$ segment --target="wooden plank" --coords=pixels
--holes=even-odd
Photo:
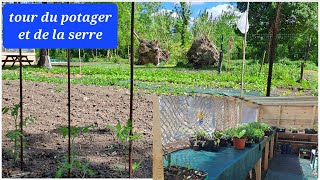
[[[243,97],[242,99],[253,101],[254,100],[271,100],[269,101],[278,100],[316,100],[319,98],[315,96],[285,96],[287,97],[281,96],[283,97]]]
[[[157,179],[162,180],[164,179],[164,174],[162,158],[163,156],[162,148],[161,133],[160,111],[159,97],[158,96],[154,96],[152,97],[153,103],[153,179]]]
[[[274,158],[273,157],[274,149],[274,138],[275,140],[274,135],[271,139],[270,146],[270,159]]]
[[[269,151],[269,142],[267,142],[265,146],[264,161],[264,171],[267,171],[268,169],[269,157],[268,159]]]
[[[271,126],[279,126],[277,124],[277,120],[263,119],[258,122],[261,122],[265,123]]]
[[[277,127],[281,126],[280,125],[281,116],[282,112],[282,106],[279,106],[279,117],[277,121]]]
[[[312,115],[311,122],[310,126],[313,127],[315,123],[316,107],[317,106],[313,106],[313,111]]]
[[[314,142],[304,141],[300,141],[286,140],[278,140],[278,142],[294,143],[307,144],[318,144],[318,142]]]
[[[318,105],[318,101],[314,101],[298,102],[280,102],[282,101],[277,102],[267,101],[269,102],[263,101],[259,101],[255,103],[258,103],[256,104],[262,105],[266,105],[271,106],[271,105],[275,106],[280,105],[295,106],[316,106]]]
[[[256,176],[256,180],[261,180],[261,166],[262,158],[260,158],[256,164],[254,169],[255,169]]]
[[[310,121],[312,117],[313,109],[313,107],[298,106],[296,107],[287,106],[283,106],[283,108],[281,116],[282,119],[291,119],[308,120],[310,123]]]
[[[263,112],[260,117],[260,119],[278,119],[279,117],[280,116],[276,113],[274,113],[278,111],[278,106],[262,106],[262,108],[261,108]]]

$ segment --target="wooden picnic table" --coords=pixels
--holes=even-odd
[[[14,63],[10,66],[13,67],[16,62],[19,62],[19,55],[4,55],[6,56],[5,60],[2,60],[2,62],[4,62],[2,66],[3,67],[5,66],[6,62],[12,62]],[[30,66],[32,61],[33,63],[33,60],[29,60],[27,55],[21,55],[21,61],[24,62],[28,62],[29,64]]]

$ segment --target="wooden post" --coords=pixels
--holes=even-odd
[[[161,133],[160,111],[159,98],[158,96],[157,96],[153,96],[153,141],[153,179],[156,179],[163,180],[164,178],[163,164],[162,160],[163,154],[162,150]]]
[[[263,67],[265,57],[266,53],[266,50],[264,50],[262,62],[260,68],[260,74],[261,74]]]
[[[276,58],[277,35],[280,25],[280,15],[281,11],[280,10],[282,2],[277,2],[276,12],[275,19],[275,20],[272,27],[272,31],[271,44],[270,48],[269,65],[268,79],[267,84],[267,91],[266,96],[270,96],[271,86],[272,79],[273,63]]]
[[[268,161],[269,149],[269,142],[267,142],[265,147],[264,160],[264,171],[267,171],[268,169],[268,165],[269,159]]]
[[[261,180],[261,165],[262,159],[260,158],[256,164],[254,169],[255,169],[256,176],[256,180]]]
[[[244,76],[245,60],[245,56],[246,42],[247,34],[247,30],[246,28],[243,40],[243,55],[242,66],[241,81],[241,86],[240,97],[242,97],[243,90],[244,86]],[[247,5],[247,11],[249,17],[249,1]],[[248,17],[246,17],[246,27],[248,22]]]
[[[271,139],[270,146],[270,159],[274,158],[273,157],[274,149],[274,135]]]
[[[308,57],[309,48],[311,43],[311,38],[309,37],[306,44],[306,48],[304,58],[304,60],[301,64],[300,80],[300,81],[303,80],[304,68],[304,64],[306,61]]]
[[[311,124],[310,125],[312,129],[314,127],[315,119],[316,110],[316,106],[313,106],[313,111],[312,115]]]

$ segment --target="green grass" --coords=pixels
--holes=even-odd
[[[228,67],[224,66],[223,72],[218,75],[215,67],[210,66],[205,68],[196,70],[188,66],[176,67],[173,65],[163,65],[156,67],[152,65],[142,66],[135,66],[134,75],[135,82],[136,87],[160,94],[178,94],[185,93],[187,88],[191,89],[196,87],[201,89],[212,88],[227,88],[240,89],[241,79],[241,69],[242,65],[240,60],[236,60]],[[74,84],[96,85],[103,86],[114,86],[129,87],[130,67],[128,64],[96,63],[94,65],[86,64],[82,67],[82,78],[73,78],[71,82]],[[297,88],[303,91],[312,91],[316,96],[318,87],[317,74],[315,65],[309,64],[305,66],[308,73],[315,72],[309,79],[301,82],[297,82],[300,76],[300,66],[299,62],[295,62],[289,63],[287,62],[282,64],[274,63],[273,72],[272,88],[283,88],[292,89]],[[66,75],[67,73],[67,67],[56,66],[52,69],[40,68],[29,66],[25,66],[23,70],[23,76],[24,80],[55,83],[67,83]],[[246,61],[244,85],[246,91],[257,91],[265,94],[268,70],[268,64],[264,64],[262,74],[259,73],[260,66],[259,62],[253,61]],[[2,79],[7,80],[15,80],[19,78],[19,72],[17,67],[9,68],[6,67],[3,71]],[[71,75],[80,74],[80,67],[71,67]],[[157,85],[160,87],[153,87]]]

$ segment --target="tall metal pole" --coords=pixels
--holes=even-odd
[[[133,130],[132,132],[133,124],[132,116],[133,114],[133,77],[134,73],[133,69],[134,65],[134,44],[134,2],[132,2],[131,17],[131,55],[130,60],[131,58],[130,65],[131,65],[130,68],[131,73],[130,74],[130,116],[129,121],[131,121],[130,135],[133,135]],[[129,140],[129,178],[132,178],[132,172],[133,174],[132,165],[132,153],[133,149],[132,142],[133,141]]]
[[[277,44],[276,43],[277,37],[277,33],[279,29],[280,23],[280,10],[282,2],[277,2],[276,12],[275,19],[274,23],[272,27],[272,31],[271,44],[270,49],[269,66],[268,78],[267,87],[267,91],[266,96],[270,96],[271,87],[272,75],[273,67],[273,63],[276,57],[276,48]]]
[[[22,77],[22,51],[23,50],[19,49],[19,55],[20,69],[19,67],[20,71],[20,131],[21,135],[20,140],[20,158],[21,162],[20,167],[22,172],[23,170],[23,135],[22,137],[23,133],[23,94]]]
[[[68,63],[67,61],[68,69],[68,163],[70,166],[71,162],[71,106],[70,102],[71,104],[71,100],[70,83],[70,49],[68,49],[67,52],[67,57]],[[68,176],[71,177],[71,168],[69,168],[68,171]]]

